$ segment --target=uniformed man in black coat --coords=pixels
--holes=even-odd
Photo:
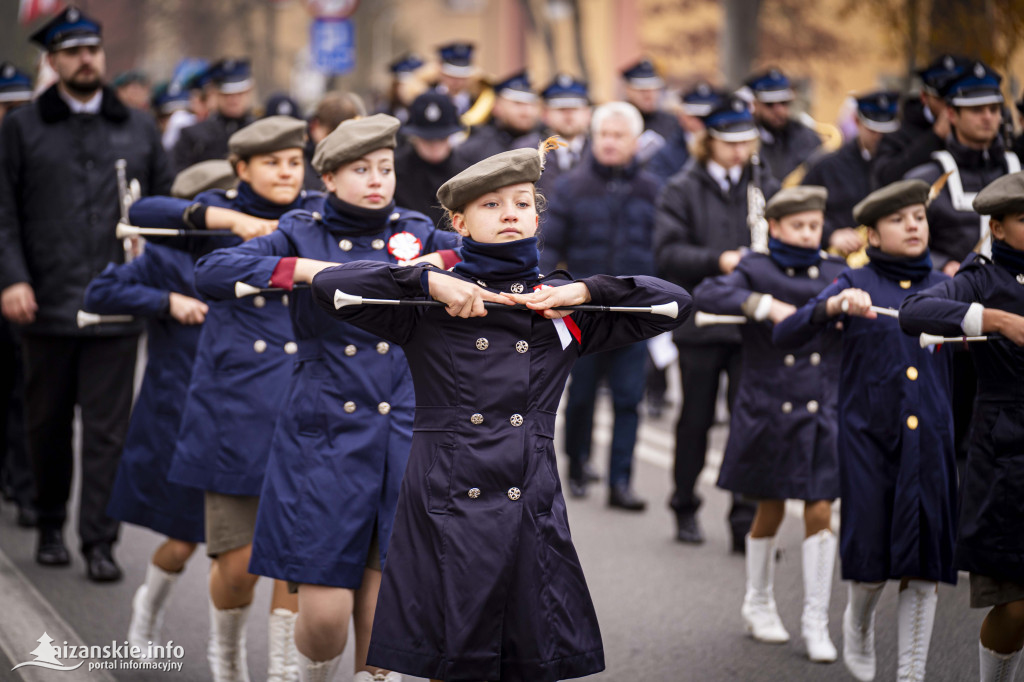
[[[514,144],[516,139],[536,130],[539,120],[539,107],[538,98],[532,87],[528,74],[523,70],[509,77],[495,86],[496,97],[492,113],[492,120],[487,124],[475,129],[467,140],[456,149],[459,160],[466,167],[496,154],[516,148]]]
[[[898,129],[898,94],[893,92],[880,91],[857,98],[857,135],[843,144],[839,150],[812,160],[802,184],[825,186],[828,191],[822,240],[822,248],[834,248],[840,255],[845,256],[865,246],[864,239],[857,231],[852,212],[854,206],[871,192],[871,170],[877,148],[882,135]]]
[[[821,145],[821,139],[815,131],[792,117],[790,109],[795,95],[788,78],[776,68],[751,76],[746,83],[753,97],[753,113],[759,129],[761,144],[761,156],[773,176],[781,183],[794,170],[813,155]]]
[[[37,485],[36,504],[39,517],[38,564],[65,565],[71,561],[62,536],[72,477],[72,422],[76,404],[82,409],[82,479],[78,534],[91,580],[117,580],[122,574],[111,553],[120,525],[105,512],[128,422],[140,324],[106,324],[80,329],[75,322],[87,284],[110,262],[122,262],[125,250],[114,234],[120,211],[114,162],[125,159],[128,177],[140,181],[144,194],[168,192],[172,177],[156,128],[151,117],[123,106],[111,89],[101,86],[106,63],[98,24],[71,6],[32,36],[48,52],[47,59],[59,80],[31,104],[9,114],[0,130],[0,285],[3,317],[22,326],[25,368],[27,437]]]
[[[437,89],[451,98],[460,116],[468,111],[473,105],[479,93],[474,91],[476,84],[477,69],[473,64],[473,56],[475,47],[472,43],[457,41],[438,47],[438,56],[440,63],[440,78],[436,85]]]
[[[255,120],[251,112],[253,91],[250,63],[248,59],[223,59],[212,67],[211,78],[217,92],[215,111],[203,121],[182,130],[172,154],[175,171],[179,172],[201,161],[226,158],[228,151],[228,138],[235,132]]]
[[[9,62],[1,62],[0,67],[0,123],[6,113],[29,102],[32,97],[32,87],[31,78]]]
[[[879,145],[877,156],[873,169],[873,187],[881,187],[900,180],[912,169],[931,160],[931,154],[944,148],[945,140],[950,133],[950,124],[941,92],[949,81],[959,76],[971,62],[967,58],[943,53],[927,67],[917,72],[923,84],[919,98],[906,100],[903,107],[903,119],[899,130],[885,135]]]
[[[649,59],[643,59],[620,72],[625,83],[625,99],[637,108],[644,118],[645,130],[639,142],[637,159],[644,165],[665,145],[666,141],[676,136],[680,130],[680,126],[674,115],[660,108],[665,91],[665,82],[653,64]]]
[[[412,103],[409,110],[409,122],[401,129],[406,140],[395,152],[396,191],[395,202],[397,206],[421,212],[430,217],[435,226],[441,226],[446,216],[435,195],[440,186],[466,168],[453,153],[450,137],[462,129],[454,105],[448,96],[436,91],[430,91],[418,96]]]

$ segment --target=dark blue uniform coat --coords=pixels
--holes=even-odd
[[[921,349],[917,340],[902,333],[896,320],[885,316],[874,320],[844,316],[839,397],[839,457],[841,498],[840,549],[843,579],[870,582],[909,577],[954,583],[953,550],[956,487],[950,390],[951,380],[950,350]],[[875,306],[898,308],[906,296],[948,279],[934,271],[918,282],[889,280],[871,264],[845,273],[793,315],[774,327],[773,340],[782,347],[798,348],[828,327],[837,326],[823,315],[826,299],[852,286],[868,292]]]
[[[295,357],[286,352],[286,344],[293,340],[286,296],[271,295],[212,301],[202,330],[169,480],[221,494],[259,496],[274,426],[284,398]],[[246,200],[247,192],[212,190],[195,197],[201,203],[274,219],[295,208],[321,209],[324,197],[317,193],[305,193],[290,205],[258,205]],[[182,223],[182,210],[193,202],[163,198],[133,203],[131,218],[133,223],[157,227],[188,227]],[[197,253],[210,248],[209,242],[220,245],[241,244],[239,237],[187,241],[186,245]]]
[[[254,538],[250,572],[283,580],[355,589],[360,586],[372,537],[377,534],[382,562],[386,555],[400,486],[410,449],[413,425],[414,392],[404,352],[376,335],[334,320],[315,305],[308,289],[292,293],[291,320],[298,349],[297,360],[282,401],[271,445]],[[266,287],[282,257],[301,257],[342,263],[355,260],[397,261],[386,246],[415,237],[422,244],[421,254],[456,246],[457,234],[436,230],[425,215],[398,208],[379,232],[352,237],[328,219],[299,210],[285,216],[274,233],[203,257],[196,266],[196,281],[200,292],[216,300],[232,300],[235,281]],[[342,239],[352,243],[348,251],[338,246]]]
[[[1024,583],[1024,351],[1006,339],[974,344],[969,347],[978,372],[978,384],[966,470],[961,490],[962,494],[956,549],[956,568],[1003,580]],[[915,334],[924,332],[948,335],[963,335],[961,323],[971,303],[978,302],[987,307],[1024,315],[1024,284],[1007,270],[982,257],[963,266],[955,278],[908,298],[900,310],[900,322],[904,329]]]
[[[142,256],[124,265],[111,264],[91,282],[85,293],[85,310],[103,314],[128,314],[147,318],[147,362],[142,385],[134,406],[107,513],[120,520],[149,528],[168,537],[189,542],[200,542],[204,540],[203,494],[196,489],[169,482],[167,478],[181,419],[201,327],[197,325],[182,325],[169,315],[169,291],[198,298],[193,285],[193,261],[187,253],[148,243]]]
[[[743,342],[741,380],[731,412],[729,436],[718,481],[719,487],[760,499],[832,500],[839,496],[839,474],[836,456],[837,404],[841,336],[832,329],[817,335],[792,352],[773,345],[771,323],[750,323],[739,327]],[[799,307],[820,292],[846,268],[844,261],[829,256],[811,269],[783,269],[767,255],[752,253],[746,255],[731,274],[705,280],[693,293],[696,308],[717,314],[742,315],[741,305],[754,293],[768,294],[781,301]]]
[[[573,314],[583,345],[572,339],[563,350],[553,321],[525,311],[492,311],[484,318],[451,318],[443,309],[372,306],[333,308],[334,290],[382,298],[423,298],[419,270],[364,262],[322,271],[312,282],[316,302],[338,318],[404,346],[416,388],[416,411],[412,451],[402,489],[374,623],[368,663],[431,679],[549,682],[592,674],[603,669],[603,649],[593,606],[570,535],[553,446],[555,412],[571,367],[580,354],[600,352],[657,335],[676,326],[689,314],[690,298],[683,289],[653,278],[596,276],[585,280],[595,304],[648,305],[677,301],[680,311],[679,319],[639,314]],[[538,281],[486,282],[492,291],[531,290]],[[568,284],[563,272],[541,281],[555,285]]]

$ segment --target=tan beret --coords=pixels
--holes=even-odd
[[[200,162],[189,167],[178,173],[173,182],[171,189],[171,195],[177,198],[191,199],[200,193],[212,189],[232,189],[236,184],[237,178],[231,165],[227,160],[217,159]]]
[[[764,214],[766,218],[777,219],[790,215],[806,211],[824,211],[827,198],[827,188],[820,186],[808,185],[782,189],[770,198],[765,207]]]
[[[541,157],[536,148],[523,148],[500,153],[476,163],[449,180],[440,187],[436,196],[444,208],[453,211],[461,210],[467,203],[487,193],[506,186],[526,182],[535,183],[541,178],[542,168]]]
[[[229,153],[240,158],[247,158],[259,154],[267,154],[287,149],[305,147],[307,122],[288,116],[271,116],[256,121],[242,128],[233,134],[228,141]]]
[[[973,202],[973,209],[981,215],[994,216],[1002,216],[1024,212],[1024,172],[1018,172],[1002,176],[985,187],[978,193]]]
[[[858,224],[874,227],[878,220],[911,205],[927,203],[930,186],[922,180],[914,179],[894,182],[871,193],[853,207],[853,218]]]
[[[385,148],[394,149],[397,143],[396,134],[401,124],[398,119],[386,114],[376,114],[368,117],[345,120],[317,145],[312,162],[314,169],[321,174],[334,171],[342,165],[358,159],[373,151]]]

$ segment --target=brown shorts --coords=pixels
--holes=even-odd
[[[371,541],[368,552],[366,563],[367,568],[380,572],[383,569],[381,563],[377,530],[375,524]],[[297,593],[300,584],[292,581],[288,581],[287,585],[289,593],[293,594]]]
[[[970,573],[970,608],[984,608],[1024,600],[1024,583],[1003,580],[980,574]]]
[[[252,543],[259,500],[258,496],[229,495],[208,491],[205,494],[205,529],[208,556],[215,557],[222,553],[245,546]]]

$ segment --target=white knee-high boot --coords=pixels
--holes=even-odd
[[[269,616],[268,627],[268,671],[267,682],[296,682],[299,678],[299,668],[296,648],[294,641],[294,630],[297,614],[283,608],[274,608]]]
[[[1021,650],[1010,654],[1001,654],[987,648],[979,641],[980,671],[980,682],[1013,682],[1020,658]]]
[[[137,589],[132,601],[132,616],[129,627],[128,636],[129,645],[140,647],[145,658],[150,642],[154,645],[162,645],[161,631],[169,596],[172,588],[181,573],[169,573],[151,563],[148,564],[144,583]]]
[[[829,636],[828,617],[836,549],[836,538],[830,530],[824,530],[804,540],[802,547],[804,590],[804,607],[801,621],[802,633],[806,646],[809,659],[815,662],[834,662],[837,658],[837,652]]]
[[[216,609],[211,600],[210,605],[211,629],[208,656],[214,682],[249,682],[246,648],[246,619],[251,605],[230,609]]]
[[[396,672],[389,672],[387,673],[379,672],[372,674],[366,671],[358,671],[354,677],[354,682],[402,682],[402,675]]]
[[[304,655],[300,651],[296,650],[299,667],[299,678],[301,682],[333,682],[341,662],[342,653],[333,658],[325,661],[314,661],[308,658]]]
[[[937,583],[928,581],[909,580],[907,588],[899,592],[898,613],[898,660],[897,681],[902,682],[924,682],[925,672],[937,601]]]
[[[768,643],[788,643],[789,636],[778,615],[774,595],[775,537],[761,538],[752,538],[748,535],[746,539],[746,556],[747,578],[746,590],[741,613],[747,632],[756,640]]]
[[[874,630],[875,608],[886,583],[866,583],[850,582],[848,601],[844,614],[843,623],[844,640],[843,645],[843,657],[846,667],[854,677],[862,682],[869,682],[874,679],[876,671],[876,661],[874,639]]]

